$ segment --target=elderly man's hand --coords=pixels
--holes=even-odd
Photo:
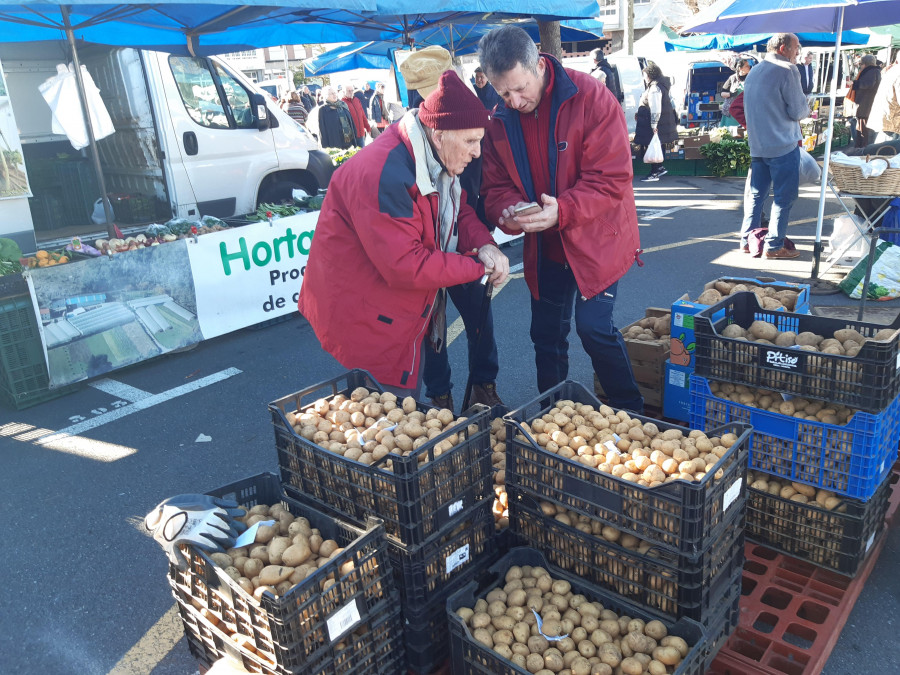
[[[509,259],[493,244],[487,244],[478,249],[478,258],[484,264],[485,270],[485,274],[489,275],[488,280],[496,287],[503,283],[506,279],[509,273]]]
[[[511,225],[511,229],[520,229],[526,233],[540,232],[551,228],[558,224],[558,203],[556,198],[543,193],[540,198],[543,203],[543,207],[540,212],[529,215],[514,216],[512,213],[515,207],[511,207],[503,211],[504,217],[508,225],[515,222],[515,225]],[[505,216],[509,211],[509,217]]]

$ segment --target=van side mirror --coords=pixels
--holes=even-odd
[[[266,131],[270,126],[270,121],[264,95],[255,93],[250,95],[250,102],[256,127],[260,131]]]

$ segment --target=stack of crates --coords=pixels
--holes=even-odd
[[[346,524],[285,495],[275,474],[268,473],[239,481],[207,494],[230,499],[248,508],[258,505],[282,504],[293,516],[303,517],[327,539],[334,539],[341,547],[340,551],[279,597],[267,591],[255,598],[204,552],[189,546],[181,548],[189,561],[184,570],[170,564],[168,579],[182,619],[190,651],[205,669],[226,656],[238,661],[247,672],[274,675],[329,675],[340,672],[381,675],[403,671],[402,617],[392,576],[383,524],[372,519],[362,529]]]
[[[525,426],[553,411],[559,401],[571,401],[600,408],[600,402],[582,385],[567,380],[507,416],[507,457],[506,474],[511,530],[517,541],[542,553],[553,567],[573,576],[622,602],[633,604],[672,623],[685,618],[699,625],[708,658],[706,666],[737,624],[744,550],[743,528],[746,505],[746,478],[750,427],[740,423],[727,424],[709,433],[710,437],[733,433],[738,440],[723,454],[715,469],[698,481],[675,480],[650,489],[543,448]],[[629,417],[645,424],[655,424],[660,433],[678,429],[686,438],[691,430],[635,415]]]
[[[883,527],[890,491],[890,470],[896,459],[900,430],[900,371],[898,367],[900,318],[889,327],[864,322],[762,310],[755,295],[741,292],[696,315],[696,371],[691,383],[691,425],[702,430],[731,422],[751,423],[750,463],[755,479],[750,488],[747,518],[747,537],[780,551],[850,576],[856,573]],[[747,329],[755,320],[770,322],[781,332],[811,332],[828,338],[841,329],[853,329],[867,339],[855,357],[748,341],[722,335],[731,323]],[[761,409],[755,405],[754,394],[779,398],[779,410]],[[851,417],[837,418],[838,405],[855,410]],[[886,327],[892,335],[877,341],[871,338]]]
[[[382,520],[387,533],[388,551],[404,617],[404,632],[408,671],[425,675],[440,667],[450,656],[445,608],[448,596],[470,581],[479,577],[498,556],[493,511],[493,472],[490,443],[491,409],[477,405],[465,413],[467,420],[439,434],[405,457],[394,454],[368,465],[348,459],[302,437],[290,423],[294,413],[303,411],[317,400],[350,393],[360,386],[372,392],[382,392],[380,385],[365,371],[356,370],[273,402],[269,406],[274,424],[282,483],[288,496],[351,523],[362,525],[371,516]],[[444,453],[435,447],[453,434],[458,436],[458,443]],[[430,407],[417,403],[417,409],[425,413]]]
[[[663,411],[666,418],[688,422],[690,414],[690,382],[695,366],[696,339],[695,334],[695,316],[710,306],[693,300],[692,302],[686,294],[673,303],[671,309],[672,322],[669,359],[665,366],[664,393],[664,404]],[[751,288],[772,289],[771,292],[791,291],[797,293],[796,304],[788,309],[798,314],[807,314],[809,310],[809,285],[778,281],[770,277],[753,278],[733,277],[724,277],[706,283],[703,290],[714,289],[717,283],[743,284]]]

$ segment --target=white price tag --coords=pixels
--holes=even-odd
[[[900,353],[899,351],[896,360],[896,369],[900,369]]]
[[[741,489],[741,485],[743,478],[739,478],[724,492],[723,503],[723,513],[727,511],[740,494]]]
[[[873,532],[872,534],[867,541],[865,551],[866,555],[873,544],[875,539],[876,533]]]
[[[621,454],[615,444],[610,440],[609,440],[604,443],[604,447],[609,451],[617,454]]]
[[[684,327],[684,320],[685,314],[676,312],[673,316],[674,325],[678,327]]]
[[[341,637],[351,628],[356,624],[360,622],[361,618],[357,604],[357,600],[355,598],[348,603],[329,617],[326,622],[330,641],[334,641]]]
[[[452,502],[448,507],[448,515],[451,517],[463,510],[464,503],[462,499]]]
[[[683,388],[687,388],[687,374],[681,371],[675,370],[674,369],[669,371],[669,384],[670,384],[676,387]]]
[[[445,560],[446,564],[446,573],[449,574],[469,560],[469,544],[466,544],[447,556]]]

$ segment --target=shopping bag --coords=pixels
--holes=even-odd
[[[57,74],[39,85],[39,90],[52,112],[52,132],[66,135],[76,150],[86,147],[89,143],[80,97],[74,71],[74,65],[57,64]],[[81,65],[81,72],[95,141],[115,133],[115,129],[99,91],[85,66]]]
[[[658,134],[654,133],[653,137],[647,149],[643,158],[643,162],[652,164],[661,163],[664,161],[664,157],[662,148]]]
[[[821,170],[817,162],[807,150],[800,148],[800,176],[799,185],[818,184],[821,178]]]

